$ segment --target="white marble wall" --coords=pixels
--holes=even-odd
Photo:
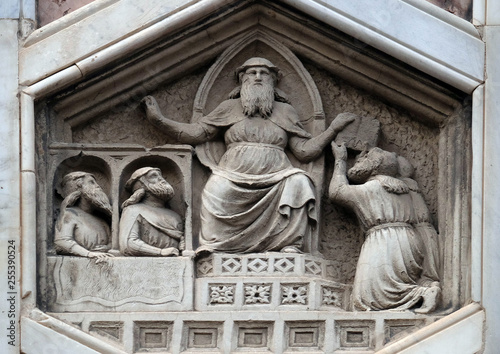
[[[15,249],[17,266],[14,268],[18,280],[20,269],[19,265],[20,259],[18,252],[20,248],[20,180],[19,151],[20,147],[19,138],[19,103],[16,96],[18,88],[18,45],[17,41],[18,21],[14,19],[0,19],[0,57],[2,61],[2,67],[0,73],[0,203],[0,278],[2,282],[0,300],[0,329],[1,327],[0,352],[5,353],[18,353],[17,346],[19,342],[19,330],[17,320],[17,315],[20,305],[19,288],[16,282],[16,286],[13,290],[8,283],[7,267],[8,263],[8,242],[13,241]],[[15,320],[15,347],[8,343],[14,338],[6,338],[7,328],[11,327],[11,320]],[[8,9],[4,8],[3,16],[12,16],[13,8]],[[8,302],[7,298],[14,296],[15,301]]]
[[[339,0],[311,1],[303,2],[295,0],[283,0],[283,2],[296,6],[301,10],[322,20],[326,23],[425,72],[466,92],[471,92],[482,80],[484,59],[482,45],[477,32],[471,24],[424,1],[408,0],[404,1],[382,0],[375,2],[368,0],[347,1]]]
[[[0,280],[1,299],[0,304],[0,352],[8,354],[13,353],[19,353],[20,334],[19,319],[21,300],[19,281],[21,277],[21,259],[20,255],[21,243],[20,236],[21,230],[20,225],[21,221],[20,208],[21,204],[20,195],[21,182],[20,173],[20,122],[18,90],[18,34],[20,20],[34,21],[36,4],[35,0],[2,0],[0,4],[0,57],[2,61],[0,72]],[[15,269],[16,283],[15,288],[11,290],[8,276],[12,274],[13,267],[12,256],[12,246],[15,247]],[[12,324],[14,320],[15,330],[11,333]],[[9,269],[9,250],[11,263]],[[14,300],[8,301],[13,296]],[[14,333],[14,337],[9,336]]]
[[[500,345],[500,303],[499,299],[500,293],[500,203],[500,161],[499,157],[500,149],[500,22],[500,1],[488,1],[486,24],[484,28],[484,39],[487,44],[486,49],[486,74],[484,104],[484,137],[483,146],[484,150],[483,173],[483,220],[482,287],[481,302],[486,311],[485,353],[489,354],[498,353]]]
[[[483,81],[483,44],[469,24],[459,19],[451,20],[444,11],[439,10],[428,12],[424,0],[385,0],[381,2],[360,1],[352,2],[327,0],[317,1],[281,0],[335,26],[340,26],[335,20],[338,16],[343,22],[341,30],[360,34],[359,38],[427,72],[470,92]],[[497,182],[500,178],[500,160],[496,149],[500,147],[500,30],[500,0],[474,0],[474,25],[485,25],[482,39],[486,42],[486,82],[474,92],[473,142],[474,152],[472,270],[472,299],[481,303],[486,311],[485,353],[496,353],[500,344],[500,303],[498,299],[500,292],[500,225],[500,188]],[[6,243],[9,239],[16,240],[16,249],[20,249],[20,141],[18,86],[18,19],[22,12],[22,17],[35,19],[35,0],[0,0],[0,57],[2,61],[0,73],[0,195],[0,270],[2,300],[5,294],[6,266],[7,262]],[[133,32],[137,27],[149,25],[164,18],[158,13],[174,11],[188,2],[183,0],[162,2],[134,1],[122,0],[107,8],[118,18],[119,28],[110,28],[106,10],[86,22],[76,16],[60,19],[69,26],[63,29],[53,25],[44,35],[32,37],[22,56],[23,82],[29,85],[86,57],[90,52],[105,48],[115,41]],[[1,300],[0,305],[0,336],[0,353],[18,353],[20,349],[7,345],[3,329],[8,327],[8,302]],[[154,10],[148,12],[150,17],[139,17],[129,12],[136,21],[125,21],[119,11],[127,12],[133,2]],[[414,14],[401,21],[401,28],[387,27],[388,18],[398,13],[402,15]],[[85,29],[97,30],[88,24],[101,15],[108,20],[101,20],[94,39],[88,39]],[[28,323],[25,333],[39,339],[37,326]],[[456,341],[453,334],[439,338],[443,347]],[[483,322],[480,314],[466,321],[477,327]],[[77,31],[70,32],[69,25],[81,21]],[[204,1],[215,6],[228,1]],[[21,271],[19,257],[17,257],[17,275]],[[374,6],[385,11],[366,11]],[[75,33],[86,39],[76,42]],[[50,31],[61,32],[56,35],[47,35]],[[47,40],[44,45],[40,45],[42,38]],[[17,329],[16,345],[20,333]],[[409,26],[418,22],[421,26]]]

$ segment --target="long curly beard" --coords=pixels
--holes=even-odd
[[[97,187],[83,187],[81,191],[83,197],[90,201],[90,202],[94,207],[108,215],[112,215],[112,208],[110,204],[108,196],[101,189]]]
[[[168,201],[169,200],[174,196],[174,192],[173,188],[169,183],[164,180],[153,184],[151,183],[147,184],[147,188],[150,193],[164,201]]]
[[[242,106],[243,106],[243,113],[247,116],[259,115],[264,118],[268,118],[272,113],[274,98],[274,88],[272,85],[263,83],[259,85],[243,82],[240,93]]]

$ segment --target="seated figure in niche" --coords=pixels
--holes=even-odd
[[[120,220],[119,243],[121,253],[127,256],[179,256],[179,250],[184,249],[184,236],[182,219],[177,213],[165,207],[165,203],[169,201],[174,195],[173,188],[163,177],[160,169],[152,167],[144,167],[135,171],[127,182],[125,188],[133,193],[122,205],[123,212]]]
[[[346,176],[346,166],[347,152],[344,145],[340,146],[333,142],[332,147],[335,158],[335,167],[329,191],[330,199],[353,210],[365,232],[366,236],[358,261],[351,298],[353,309],[362,311],[391,309],[404,310],[412,308],[422,301],[421,307],[416,309],[416,313],[427,313],[435,309],[440,293],[440,288],[431,283],[423,284],[420,281],[423,269],[424,259],[427,255],[421,239],[414,229],[415,220],[415,207],[407,184],[396,177],[398,173],[397,155],[377,148],[373,148],[359,156],[355,164],[348,172],[349,182]],[[358,184],[350,186],[349,181]]]
[[[431,223],[431,214],[424,199],[417,182],[411,178],[414,172],[414,168],[408,160],[402,156],[398,156],[398,162],[399,178],[407,184],[415,212],[415,217],[414,226],[415,230],[420,237],[423,243],[425,255],[422,267],[423,269],[420,281],[421,285],[440,287],[439,268],[439,256],[438,235],[436,230]]]
[[[303,170],[293,167],[285,152],[287,148],[300,162],[309,162],[319,157],[326,145],[354,118],[347,116],[337,117],[324,132],[314,138],[303,129],[295,110],[280,91],[275,89],[279,76],[279,69],[266,58],[250,58],[236,72],[241,88],[232,91],[229,99],[222,102],[216,109],[196,123],[189,124],[177,122],[166,118],[162,115],[154,98],[148,95],[144,100],[148,120],[161,130],[181,142],[194,145],[201,144],[216,138],[219,132],[224,132],[224,141],[227,149],[217,166],[212,167],[212,173],[202,192],[200,243],[197,254],[212,252],[244,253],[274,251],[298,253],[303,250],[304,239],[308,238],[317,221],[317,212],[315,208],[315,190],[312,181]]]
[[[96,258],[97,262],[103,261],[113,255],[106,252],[111,249],[110,229],[107,223],[95,213],[98,212],[111,216],[112,210],[108,197],[97,183],[93,175],[85,172],[71,172],[64,176],[62,183],[63,194],[64,198],[56,224],[54,243],[56,252],[59,254],[73,255],[92,258]]]

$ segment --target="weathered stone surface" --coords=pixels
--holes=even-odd
[[[2,226],[0,233],[0,261],[3,265],[0,269],[0,275],[4,278],[4,291],[18,291],[20,276],[19,267],[14,266],[20,262],[19,252],[21,247],[20,230],[20,190],[21,186],[20,161],[20,135],[15,131],[20,131],[19,112],[19,103],[16,96],[17,91],[18,59],[16,54],[18,25],[16,20],[0,19],[0,54],[3,58],[3,68],[0,74],[0,113],[4,118],[0,128],[0,222]],[[17,320],[12,327],[11,319],[6,315],[12,310],[12,316],[17,316],[20,307],[14,304],[19,304],[20,298],[14,295],[15,301],[5,301],[0,304],[0,311],[5,314],[0,320],[0,325],[4,328],[14,327],[13,331],[18,333]],[[18,336],[14,335],[0,342],[0,351],[11,354],[18,350],[19,344]],[[7,7],[1,10],[4,16],[8,16],[11,6],[18,6],[18,2],[7,1],[1,4]]]
[[[38,2],[37,10],[38,16],[38,26],[41,27],[62,17],[94,1],[95,0],[42,0]]]
[[[162,131],[180,142],[197,146],[201,162],[213,171],[202,192],[200,217],[201,223],[197,253],[210,252],[228,252],[245,253],[275,251],[294,253],[303,251],[315,253],[317,249],[317,238],[314,230],[317,222],[316,209],[318,205],[313,181],[321,180],[322,174],[311,170],[318,166],[313,163],[321,158],[323,149],[343,128],[355,119],[349,115],[339,115],[326,130],[316,124],[307,127],[309,120],[323,120],[322,109],[314,83],[294,54],[284,48],[278,47],[274,55],[287,65],[286,76],[268,59],[257,57],[249,58],[235,70],[238,85],[222,103],[220,96],[195,103],[193,121],[186,125],[163,115],[154,96],[146,96],[143,100],[148,121]],[[228,48],[213,67],[220,70],[231,70],[244,51],[258,44],[251,37]],[[288,84],[301,83],[309,89],[311,97],[298,98],[294,108],[289,98],[277,86],[282,76],[292,77],[296,74],[301,80],[288,80]],[[210,84],[215,85],[212,68],[207,74],[203,83],[209,82],[208,88],[202,85],[196,97],[212,94]],[[304,106],[308,106],[310,99],[315,112],[304,113]],[[214,142],[220,134],[224,134],[224,144]],[[257,47],[272,53],[273,49],[266,45]],[[214,144],[218,147],[219,154],[212,148]]]
[[[409,312],[358,312],[354,321],[352,312],[327,310],[323,311],[298,310],[290,311],[284,308],[273,311],[229,311],[221,310],[208,312],[154,312],[145,314],[136,312],[118,313],[107,312],[93,313],[94,322],[113,324],[123,323],[123,351],[132,353],[153,343],[153,337],[166,339],[155,343],[171,348],[172,352],[192,351],[223,352],[228,353],[235,352],[237,347],[243,347],[254,352],[267,347],[273,352],[298,351],[331,353],[343,347],[354,353],[358,351],[365,352],[367,347],[380,351],[384,346],[394,344],[394,339],[386,343],[385,330],[392,326],[395,333],[394,326],[408,324],[430,325],[440,318],[439,316],[419,315]],[[89,313],[60,313],[56,315],[67,323],[80,322],[88,317]],[[90,331],[92,324],[85,323],[82,330],[96,336],[96,340],[103,337]],[[138,334],[157,333],[148,339]]]
[[[312,64],[306,62],[305,65],[318,86],[325,110],[327,125],[331,118],[342,112],[350,112],[365,117],[375,117],[380,121],[381,133],[379,146],[397,153],[408,158],[413,165],[418,167],[415,172],[415,178],[418,182],[430,210],[433,220],[437,220],[437,189],[439,134],[438,128],[419,123],[413,120],[409,114],[402,110],[390,106],[376,99],[366,92],[358,89]],[[363,234],[353,215],[347,211],[324,200],[322,204],[321,234],[320,250],[326,258],[336,264],[335,268],[336,280],[345,283],[353,280],[358,256],[364,239]],[[326,153],[326,181],[330,180],[334,163],[333,155]]]
[[[112,247],[110,229],[107,221],[95,214],[100,212],[111,217],[112,210],[108,197],[97,183],[94,176],[86,172],[76,171],[65,175],[61,184],[63,200],[61,204],[61,210],[55,227],[54,240],[55,249],[59,254],[74,255],[83,257],[94,258],[98,261],[104,261],[113,255],[107,253]]]
[[[195,304],[196,309],[205,311],[236,310],[267,310],[286,309],[292,311],[299,311],[305,308],[310,310],[319,309],[331,311],[340,311],[349,307],[350,285],[335,282],[334,265],[325,259],[305,254],[287,254],[271,252],[246,255],[237,255],[217,253],[205,258],[199,259],[196,263],[196,270],[197,274]]]
[[[193,284],[192,280],[193,272],[191,259],[183,257],[170,258],[132,257],[117,257],[111,258],[104,262],[96,263],[93,259],[67,256],[48,257],[49,293],[47,297],[49,302],[48,307],[51,312],[128,311],[166,311],[192,310]]]
[[[417,231],[421,225],[422,212],[428,216],[426,206],[422,204],[418,194],[418,187],[410,178],[402,178],[398,175],[403,172],[405,177],[412,174],[403,171],[406,166],[411,170],[411,165],[404,166],[395,154],[375,147],[359,155],[354,166],[347,170],[347,161],[348,154],[345,145],[340,146],[332,141],[332,148],[336,161],[329,192],[332,201],[353,210],[366,234],[366,238],[360,253],[354,281],[352,297],[352,309],[364,311],[393,309],[404,310],[416,307],[421,300],[422,305],[414,311],[421,313],[428,313],[435,310],[440,299],[441,291],[433,253],[429,253],[436,247],[426,233]],[[428,273],[431,269],[435,270],[430,277]]]
[[[142,167],[135,171],[124,186],[132,195],[122,203],[122,212],[120,223],[119,244],[121,254],[129,256],[179,256],[179,250],[185,250],[184,224],[179,214],[165,207],[165,205],[175,194],[173,187],[163,178],[161,169],[154,167]]]
[[[438,146],[439,132],[437,128],[414,121],[410,115],[404,111],[390,106],[376,99],[368,93],[352,86],[311,63],[305,62],[305,67],[311,75],[319,90],[326,116],[326,123],[330,124],[334,117],[343,112],[350,112],[363,117],[377,117],[381,127],[380,147],[388,149],[408,158],[417,168],[415,178],[421,187],[423,195],[431,211],[432,221],[437,219],[437,184]],[[144,114],[138,101],[132,101],[102,116],[97,117],[88,124],[78,127],[73,134],[73,141],[80,143],[100,142],[105,143],[120,142],[137,143],[147,146],[161,145],[166,142],[172,143],[176,140],[164,134],[144,122]],[[325,200],[322,204],[320,223],[320,250],[334,265],[331,270],[337,275],[336,281],[345,283],[353,280],[356,265],[363,238],[362,232],[357,225],[354,217]],[[177,121],[187,123],[191,115],[195,94],[207,68],[205,67],[176,81],[164,85],[152,92],[165,116],[169,116]],[[327,181],[332,172],[333,160],[331,152],[326,152],[326,171]],[[194,189],[194,198],[199,198],[201,189]],[[193,220],[194,225],[199,221]],[[129,133],[134,129],[134,134]]]
[[[94,1],[95,0],[67,0],[63,1],[51,0],[40,0],[38,3],[38,7],[37,11],[39,20],[38,26],[41,27],[81,7]],[[471,15],[472,0],[455,0],[451,1],[439,0],[425,0],[460,17],[470,21]],[[14,15],[8,17],[15,17],[18,10],[16,6],[12,5],[6,9],[6,14],[13,13]]]
[[[255,240],[267,239],[261,231],[270,225],[283,226],[267,219],[249,223],[260,227],[221,251],[236,252],[232,254],[217,253],[210,258],[197,257],[196,274],[190,274],[191,307],[168,300],[157,294],[156,269],[138,284],[162,303],[136,304],[114,296],[106,306],[96,300],[88,306],[59,305],[57,315],[77,324],[79,328],[128,352],[158,350],[174,352],[197,350],[230,352],[236,350],[300,351],[379,350],[384,342],[383,328],[389,328],[394,338],[413,320],[432,320],[433,316],[416,317],[413,313],[375,315],[368,313],[358,316],[348,312],[350,287],[355,277],[356,263],[363,241],[363,231],[352,214],[324,200],[324,177],[330,178],[334,161],[330,151],[326,149],[326,165],[321,154],[336,134],[322,135],[326,127],[338,134],[340,127],[334,118],[346,112],[380,125],[380,133],[367,137],[377,129],[361,123],[350,133],[353,151],[363,150],[359,143],[367,140],[370,147],[377,145],[407,157],[417,168],[416,179],[431,210],[427,219],[437,225],[438,209],[436,180],[449,181],[438,155],[442,152],[441,142],[450,137],[450,131],[444,130],[450,109],[459,105],[454,95],[428,103],[424,98],[426,92],[438,92],[444,96],[450,92],[417,72],[404,71],[394,76],[384,74],[405,66],[371,49],[364,51],[361,44],[339,32],[324,32],[316,43],[301,43],[293,33],[293,25],[309,18],[304,14],[266,2],[255,5],[257,14],[269,5],[270,11],[259,15],[259,25],[245,33],[221,35],[222,29],[209,33],[214,46],[203,51],[203,59],[186,51],[186,62],[173,54],[186,38],[172,44],[169,39],[159,39],[141,54],[120,57],[116,67],[90,67],[90,58],[77,66],[85,77],[80,84],[40,102],[38,124],[49,123],[39,132],[39,240],[39,274],[41,306],[51,311],[55,297],[68,302],[53,287],[54,269],[44,269],[53,253],[51,233],[62,200],[53,192],[62,176],[83,166],[85,170],[95,170],[97,179],[111,198],[113,209],[111,225],[113,250],[117,252],[121,227],[118,220],[127,214],[119,206],[132,195],[124,187],[136,170],[158,165],[163,175],[181,194],[170,202],[170,207],[183,218],[186,226],[186,257],[200,246],[199,233],[207,219],[203,213],[201,194],[208,190],[206,202],[216,201],[223,206],[214,213],[219,217],[236,210],[235,203],[245,206],[250,198],[232,198],[223,193],[225,181],[220,180],[209,189],[205,187],[210,172],[203,165],[211,167],[217,176],[231,171],[227,164],[258,165],[276,147],[287,150],[291,165],[314,182],[314,187],[295,186],[281,195],[287,197],[310,191],[316,200],[307,209],[318,213],[314,239],[321,244],[303,249],[315,255],[278,253],[274,256],[251,252],[250,247],[265,247]],[[303,149],[315,163],[298,163],[294,157],[297,131],[285,133],[287,141],[282,145],[262,139],[279,136],[269,128],[273,116],[263,106],[232,112],[235,117],[246,113],[251,117],[242,130],[243,142],[226,139],[233,123],[212,131],[213,121],[206,117],[230,96],[231,103],[240,102],[243,90],[235,89],[234,71],[243,61],[256,55],[268,58],[284,70],[285,75],[271,101],[273,105],[286,104],[287,95],[306,133],[311,133],[318,146]],[[191,146],[178,146],[178,142],[199,144],[184,138],[194,132],[189,126],[176,124],[206,122],[202,134],[218,140],[223,149],[219,157],[235,143],[270,144],[261,148],[267,152],[245,159],[243,152],[227,158],[225,165],[208,165],[199,148],[191,161]],[[276,71],[268,63],[264,65],[246,65],[241,76],[261,76]],[[363,61],[343,67],[344,59],[357,52],[363,52]],[[139,101],[147,95],[153,96],[160,106],[156,109],[152,98],[146,98],[150,120],[145,119],[144,107]],[[105,262],[87,265],[96,274],[95,267],[105,267],[123,258],[116,257]],[[342,45],[338,47],[320,42],[332,33]],[[247,179],[242,184],[252,198],[257,188]],[[134,284],[116,292],[131,298],[129,291],[137,290]],[[407,74],[414,76],[407,82],[418,83],[419,89],[399,80]],[[268,23],[279,7],[282,22]],[[311,32],[329,29],[306,21]],[[284,250],[296,252],[302,248],[290,242]],[[196,42],[206,34],[195,24]],[[357,78],[348,82],[339,78],[349,76],[350,69]],[[218,237],[223,227],[213,227],[213,236]],[[278,159],[270,159],[267,166],[280,165]],[[169,60],[169,64],[152,68],[153,64]],[[388,318],[404,321],[385,325]],[[290,25],[282,32],[275,29],[282,24]],[[174,144],[167,147],[149,149],[165,143]],[[227,20],[223,12],[216,25]],[[156,119],[160,130],[149,124]],[[261,173],[251,173],[259,178],[268,179]],[[450,211],[450,204],[438,206]],[[149,76],[155,69],[159,77]],[[110,302],[127,301],[115,306]],[[377,62],[367,66],[364,60]],[[325,257],[318,257],[317,247]],[[148,271],[141,263],[139,270]],[[182,277],[168,273],[166,277]],[[140,75],[127,78],[132,72]],[[160,278],[161,285],[169,279]]]
[[[343,143],[351,150],[360,151],[367,150],[378,145],[378,143],[380,132],[380,122],[374,118],[357,116],[351,113],[341,113],[341,115],[352,115],[356,120],[339,133],[335,139],[335,142],[339,145]]]
[[[465,19],[470,20],[472,16],[472,0],[425,0],[457,16]]]
[[[95,118],[89,123],[77,127],[73,130],[72,139],[75,143],[110,144],[114,143],[127,144],[137,144],[147,147],[159,146],[168,143],[176,143],[174,139],[156,129],[153,125],[147,124],[143,108],[140,102],[144,96],[140,96],[134,100],[130,100]],[[160,108],[164,114],[180,122],[187,122],[191,120],[194,98],[205,73],[208,68],[203,67],[198,70],[173,82],[161,85],[149,94],[156,98]]]
[[[381,131],[379,147],[386,150],[393,151],[409,160],[412,165],[416,166],[415,179],[420,186],[434,218],[437,211],[437,186],[439,146],[439,131],[437,127],[424,124],[414,120],[409,113],[397,107],[391,106],[377,99],[368,92],[355,87],[319,68],[305,61],[305,66],[314,80],[321,95],[325,112],[327,124],[340,113],[348,112],[365,117],[375,117],[380,123]],[[326,164],[328,169],[326,181],[333,170],[333,160]],[[332,155],[326,153],[327,158]]]

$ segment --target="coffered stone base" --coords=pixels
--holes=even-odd
[[[72,328],[80,330],[127,353],[144,352],[181,353],[199,352],[210,353],[230,353],[242,351],[257,353],[305,352],[310,353],[367,353],[374,352],[389,343],[406,336],[438,320],[441,316],[431,316],[417,315],[411,312],[389,312],[391,311],[356,313],[341,311],[295,311],[281,310],[264,312],[254,311],[180,312],[160,312],[147,314],[133,313],[97,313],[87,314],[77,313],[49,314],[69,324]]]

